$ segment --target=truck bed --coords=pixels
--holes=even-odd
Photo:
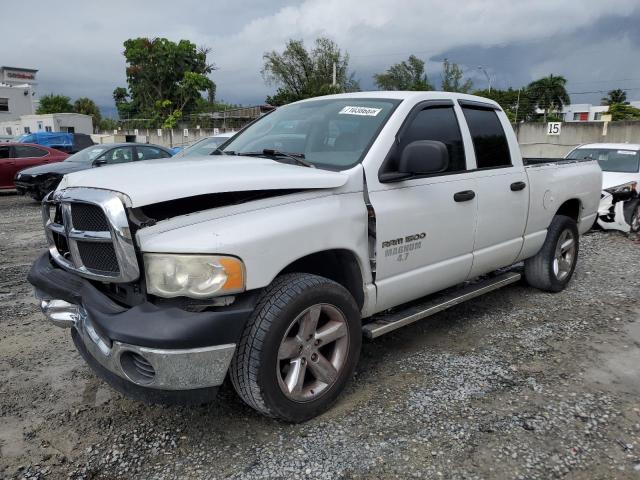
[[[524,166],[532,166],[543,165],[552,163],[557,164],[563,164],[583,162],[593,161],[593,159],[577,159],[555,158],[542,158],[534,157],[524,158],[523,156],[523,162]]]

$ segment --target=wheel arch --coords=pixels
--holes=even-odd
[[[582,204],[580,200],[576,198],[571,198],[573,199],[566,200],[557,210],[555,215],[563,215],[573,219],[579,224],[580,219],[580,215],[582,208]]]
[[[357,304],[359,309],[363,307],[365,300],[364,287],[362,269],[357,256],[353,251],[345,249],[331,249],[317,252],[306,255],[293,261],[281,270],[278,275],[289,273],[308,273],[318,275],[332,280],[338,283],[344,287],[350,292]]]

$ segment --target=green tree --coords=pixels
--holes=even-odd
[[[196,110],[203,93],[215,91],[215,83],[207,77],[215,69],[214,65],[207,62],[207,55],[211,52],[207,48],[199,47],[187,40],[181,40],[176,43],[164,38],[134,38],[124,42],[124,54],[127,64],[126,72],[128,89],[121,87],[115,89],[113,93],[115,103],[121,118],[142,117],[150,120],[158,119],[162,116],[158,106],[167,100],[174,110],[180,110],[181,115]]]
[[[473,87],[473,82],[469,79],[462,81],[464,75],[462,69],[455,63],[451,63],[445,58],[443,62],[442,79],[441,90],[451,92],[469,93]]]
[[[111,132],[119,128],[119,124],[117,120],[112,118],[102,118],[98,126],[98,129],[103,132]]]
[[[282,53],[274,51],[264,53],[263,58],[264,62],[262,73],[266,83],[277,87],[277,91],[273,96],[267,97],[267,103],[274,105],[281,105],[306,98],[323,95],[353,91],[358,91],[360,87],[353,74],[348,72],[349,54],[342,52],[336,43],[327,38],[317,38],[314,47],[310,51],[305,48],[303,41],[290,39]],[[336,85],[333,85],[333,73],[334,63],[336,68]]]
[[[626,91],[619,89],[615,89],[609,91],[606,97],[602,97],[602,104],[605,105],[622,104],[626,103],[627,97]]]
[[[99,126],[102,119],[101,113],[94,101],[86,97],[80,97],[73,103],[74,112],[91,116],[94,128],[96,128]]]
[[[612,120],[616,121],[623,120],[640,120],[640,109],[627,104],[621,103],[615,103],[610,105],[608,113],[612,115]]]
[[[75,111],[71,103],[71,99],[67,96],[54,94],[48,94],[50,95],[45,95],[40,98],[39,106],[36,112],[38,114],[67,113]]]
[[[544,118],[545,123],[550,112],[558,112],[562,110],[563,105],[570,103],[570,99],[566,89],[566,79],[562,76],[556,76],[552,74],[539,79],[530,83],[527,88],[529,98],[536,106],[544,111]]]
[[[413,55],[410,55],[407,61],[403,61],[393,65],[387,69],[384,73],[378,74],[374,74],[374,80],[379,89],[384,90],[401,90],[424,91],[433,90],[433,86],[429,82],[424,68],[425,62]]]
[[[516,122],[532,120],[535,118],[535,106],[530,100],[528,96],[528,92],[524,89],[517,90],[510,87],[508,90],[501,90],[492,88],[490,92],[488,89],[474,91],[473,94],[491,99],[497,102],[505,112],[511,122]]]

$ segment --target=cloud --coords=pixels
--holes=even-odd
[[[265,85],[260,73],[263,52],[282,49],[288,38],[300,38],[309,44],[319,35],[329,36],[352,55],[351,65],[365,87],[372,87],[371,75],[414,53],[429,61],[430,73],[435,74],[438,60],[445,56],[469,66],[487,64],[498,82],[529,82],[532,78],[552,72],[563,73],[570,64],[581,78],[601,76],[608,78],[640,78],[638,24],[640,9],[637,0],[590,0],[556,1],[470,0],[463,2],[446,2],[431,0],[309,0],[299,3],[285,1],[245,0],[224,3],[183,0],[179,2],[136,2],[114,1],[104,4],[68,1],[62,6],[43,2],[35,9],[17,9],[0,34],[0,57],[5,63],[40,69],[41,92],[57,91],[75,97],[85,95],[95,98],[101,105],[110,105],[112,88],[125,84],[122,41],[135,36],[162,36],[175,40],[182,38],[214,48],[212,58],[219,68],[213,75],[220,97],[236,103],[260,103],[273,88]],[[613,70],[625,73],[620,77],[605,76]],[[481,86],[482,76],[475,70],[476,81]]]

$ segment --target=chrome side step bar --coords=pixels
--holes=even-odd
[[[399,328],[405,326],[469,300],[518,281],[521,279],[521,274],[516,272],[507,272],[463,287],[445,291],[443,293],[428,297],[422,302],[414,302],[406,308],[388,313],[381,313],[374,316],[371,321],[362,327],[365,338],[374,339]]]

